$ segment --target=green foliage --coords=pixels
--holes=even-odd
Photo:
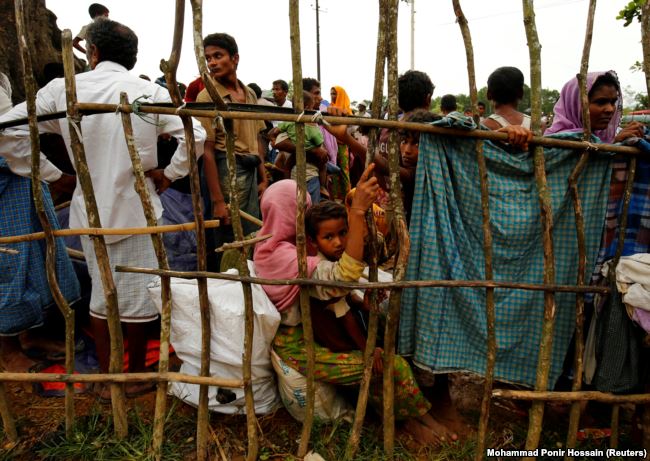
[[[129,436],[123,440],[115,440],[111,421],[102,415],[102,408],[95,408],[89,416],[78,419],[72,437],[67,440],[63,429],[55,433],[34,450],[45,460],[59,460],[63,459],[84,461],[125,460],[154,460],[153,455],[150,451],[152,439],[152,422],[144,420],[136,409],[129,413]],[[194,449],[194,435],[195,425],[176,413],[177,401],[174,401],[168,413],[166,424],[162,458],[166,460],[182,460],[186,454]]]
[[[546,114],[551,113],[556,102],[560,94],[558,90],[552,89],[542,89],[541,94],[542,113]],[[457,101],[458,111],[462,112],[467,109],[471,109],[471,104],[470,97],[464,93],[455,95]],[[530,109],[530,87],[524,84],[524,93],[519,105],[519,111],[525,111]],[[486,115],[492,114],[492,108],[487,97],[487,87],[482,87],[478,92],[478,101],[486,102]],[[434,112],[440,112],[440,104],[441,96],[432,99],[430,109]]]
[[[647,0],[631,0],[619,13],[616,19],[620,20],[624,20],[624,27],[628,26],[632,23],[635,18],[640,22],[642,14],[641,13],[642,6],[646,3]]]

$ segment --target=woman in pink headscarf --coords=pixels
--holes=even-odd
[[[259,277],[274,279],[292,279],[298,277],[298,264],[296,248],[296,183],[290,179],[275,183],[266,190],[261,202],[263,224],[259,235],[272,234],[271,238],[257,244],[254,254],[255,270]],[[307,258],[307,274],[312,279],[357,282],[361,276],[365,265],[362,261],[364,243],[366,210],[374,203],[378,190],[377,179],[371,176],[373,164],[364,171],[358,185],[348,217],[349,232],[344,254],[338,261],[322,260],[316,256]],[[395,417],[404,420],[406,430],[422,443],[434,444],[446,438],[452,439],[457,438],[429,414],[431,405],[422,394],[406,361],[398,355],[395,359]],[[273,342],[273,349],[287,365],[303,374],[307,374],[306,355],[299,306],[299,287],[294,285],[263,286],[268,296],[282,314],[282,323]],[[359,384],[363,376],[364,364],[362,351],[333,352],[315,343],[315,379],[337,385],[354,386]],[[336,287],[309,287],[311,296],[323,299],[345,296],[349,290]],[[382,381],[380,376],[371,383],[370,403],[382,409]],[[319,305],[312,305],[312,309],[324,308]]]
[[[638,122],[633,122],[617,132],[622,113],[622,94],[616,73],[612,71],[605,72],[592,72],[587,75],[587,86],[591,132],[603,143],[620,142],[628,138],[643,135],[643,125]],[[600,278],[600,264],[613,257],[617,244],[618,226],[627,174],[629,157],[614,157],[612,164],[612,171],[605,224],[601,241],[601,247],[596,263],[594,282]],[[577,79],[575,77],[564,85],[554,109],[554,122],[544,135],[567,132],[583,133],[582,107]],[[635,182],[644,182],[634,186],[632,200],[637,206],[630,206],[630,216],[638,211],[642,211],[647,208],[639,201],[650,201],[647,196],[648,184],[641,174],[646,169],[639,163]],[[630,217],[628,221],[628,227],[626,231],[626,241],[635,239],[637,235],[642,237],[646,232],[638,232],[645,219]]]

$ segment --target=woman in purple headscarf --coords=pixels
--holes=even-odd
[[[587,87],[589,102],[590,124],[592,133],[604,143],[619,142],[631,136],[641,136],[643,126],[637,122],[632,123],[618,133],[617,132],[622,113],[622,96],[617,76],[613,70],[605,72],[593,72],[587,74]],[[559,98],[554,108],[554,118],[551,126],[544,134],[567,132],[583,132],[582,107],[577,77],[575,77],[564,85]]]

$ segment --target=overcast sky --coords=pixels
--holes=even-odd
[[[245,83],[257,82],[263,89],[270,89],[274,79],[291,80],[288,0],[206,0],[204,4],[203,33],[226,32],[237,38],[240,55],[238,76]],[[345,87],[352,101],[372,98],[378,17],[377,0],[320,0],[321,82],[324,91],[335,85]],[[451,0],[415,0],[415,69],[427,72],[436,86],[434,97],[449,93],[468,93],[467,71],[462,37],[453,12]],[[522,16],[522,5],[520,0],[460,0],[472,34],[478,87],[484,86],[491,71],[500,66],[511,65],[521,68],[529,84],[529,59]],[[579,70],[584,37],[588,0],[535,0],[536,20],[542,51],[542,85],[546,88],[558,89]],[[616,17],[628,0],[601,0],[597,6],[589,70],[617,70],[623,87],[630,86],[636,91],[645,91],[643,74],[628,70],[635,61],[641,61],[640,25],[636,22],[626,28]],[[110,11],[110,18],[130,26],[139,37],[139,56],[134,72],[148,74],[152,79],[160,75],[159,64],[161,58],[168,58],[171,48],[175,2],[171,0],[103,0]],[[300,0],[300,18],[303,76],[316,77],[316,39],[315,0]],[[59,29],[71,28],[73,36],[90,20],[87,11],[90,2],[63,0],[46,0],[47,7],[57,15]],[[410,5],[400,0],[398,32],[399,73],[410,69]],[[188,83],[198,74],[192,47],[190,0],[188,0],[183,48],[178,75],[179,80]]]

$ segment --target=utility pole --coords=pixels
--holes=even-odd
[[[319,82],[321,81],[321,77],[320,56],[320,44],[319,21],[319,0],[315,0],[316,20],[316,36],[317,58],[317,77]]]
[[[415,0],[402,0],[411,6],[411,12],[410,19],[411,17],[410,38],[410,69],[414,71],[414,53],[415,41],[414,37],[415,21],[415,8],[414,6]]]
[[[415,17],[415,10],[414,6],[415,0],[410,0],[411,10],[411,22],[410,39],[411,43],[410,56],[410,69],[414,71],[414,49],[415,43],[414,39]]]

